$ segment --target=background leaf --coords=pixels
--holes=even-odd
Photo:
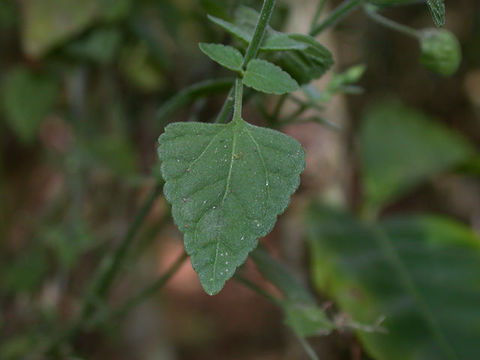
[[[373,358],[377,360],[454,359],[474,359],[478,353],[478,340],[480,336],[480,325],[477,306],[480,302],[480,283],[477,278],[480,273],[480,240],[469,228],[454,221],[431,216],[413,216],[390,219],[378,225],[361,223],[350,216],[315,205],[311,208],[308,219],[308,228],[312,249],[314,280],[318,288],[332,296],[343,311],[351,315],[355,321],[374,322],[380,317],[387,316],[382,326],[387,330],[386,334],[359,332],[357,335]]]
[[[285,297],[280,304],[285,316],[285,323],[289,326],[296,332],[298,336],[303,337],[329,333],[334,329],[334,325],[326,315],[324,311],[317,306],[315,298],[305,286],[295,276],[290,269],[271,256],[262,248],[260,247],[252,252],[251,256],[262,275],[279,289]]]
[[[277,63],[295,79],[301,85],[309,83],[311,80],[320,78],[333,64],[332,53],[322,45],[314,38],[310,36],[302,34],[288,34],[289,37],[298,43],[304,44],[307,48],[301,51],[295,50],[282,52],[278,57]]]
[[[54,79],[43,74],[38,74],[24,67],[17,67],[8,72],[3,84],[1,98],[7,121],[10,127],[23,143],[32,143],[42,122],[48,113],[52,110],[59,95],[59,85]]]
[[[254,59],[248,63],[246,71],[243,80],[244,84],[258,91],[274,94],[282,94],[296,91],[299,87],[296,81],[287,73],[277,66],[267,61],[259,59]]]
[[[474,154],[472,147],[465,139],[432,120],[422,113],[394,102],[376,105],[365,114],[360,133],[363,164],[363,178],[366,200],[369,205],[378,206],[383,205],[409,190],[415,185],[438,173],[458,164]]]
[[[208,56],[211,59],[221,65],[233,71],[241,71],[242,69],[243,57],[240,51],[230,46],[226,46],[221,44],[214,44],[200,43],[199,46],[202,52]]]
[[[290,197],[299,185],[299,176],[304,168],[304,152],[299,143],[279,132],[250,125],[241,120],[236,120],[226,125],[218,125],[198,123],[177,123],[169,125],[159,140],[159,155],[162,162],[162,174],[166,182],[163,193],[172,205],[172,213],[176,224],[183,233],[186,251],[192,258],[192,264],[206,292],[212,295],[218,293],[226,282],[234,273],[236,268],[244,262],[249,252],[256,247],[258,239],[270,232],[276,221],[277,215],[284,211],[289,201]]]

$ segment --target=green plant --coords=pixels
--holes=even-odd
[[[20,358],[25,347],[32,356],[75,354],[75,341],[84,334],[116,323],[138,305],[163,287],[189,257],[206,293],[216,295],[230,279],[239,282],[277,306],[311,359],[318,358],[306,338],[345,329],[353,330],[373,359],[473,359],[480,333],[477,322],[470,322],[479,299],[480,287],[475,277],[480,259],[477,234],[452,219],[430,215],[379,218],[386,207],[437,174],[479,161],[477,151],[468,141],[419,112],[396,102],[383,102],[366,111],[360,130],[362,201],[357,214],[313,201],[306,213],[306,226],[315,288],[335,300],[340,310],[333,312],[321,306],[314,294],[258,242],[274,228],[278,216],[286,209],[305,169],[305,151],[298,142],[278,130],[288,124],[313,121],[335,132],[345,133],[336,122],[323,118],[323,107],[337,94],[358,94],[363,90],[356,85],[366,71],[366,65],[355,65],[340,73],[333,73],[322,92],[310,84],[330,70],[334,62],[331,52],[315,38],[357,9],[363,9],[367,17],[387,28],[414,38],[419,44],[422,66],[445,77],[458,71],[461,61],[460,43],[451,32],[441,29],[416,30],[380,15],[384,8],[416,2],[409,0],[345,0],[322,20],[326,1],[319,0],[308,34],[287,34],[274,29],[271,23],[277,1],[264,0],[260,12],[246,6],[236,6],[232,17],[225,2],[202,1],[213,12],[207,19],[231,36],[231,44],[199,43],[199,51],[222,67],[233,72],[233,76],[209,78],[182,90],[163,103],[157,111],[155,134],[165,127],[157,142],[160,164],[153,169],[154,185],[124,236],[114,249],[105,250],[73,317],[46,339],[32,340],[42,330],[14,339],[0,350],[0,357]],[[147,93],[162,87],[167,60],[142,21],[128,16],[139,5],[127,0],[116,3],[86,1],[84,7],[70,1],[57,10],[55,1],[46,0],[45,7],[33,0],[25,2],[25,52],[31,56],[52,56],[55,61],[63,62],[63,56],[104,67],[118,55],[122,80]],[[62,227],[47,227],[42,236],[65,274],[72,270],[79,256],[94,247],[88,226],[78,218],[78,201],[85,192],[80,179],[87,159],[94,159],[133,183],[145,181],[134,176],[134,156],[125,138],[126,129],[113,120],[114,135],[97,140],[82,124],[84,103],[77,104],[75,94],[84,93],[81,70],[67,74],[70,114],[81,145],[69,154],[65,163],[73,204]],[[164,274],[114,309],[108,306],[107,298],[129,259],[143,224],[162,193],[171,206],[172,219],[183,234],[185,250]],[[32,70],[24,65],[10,70],[3,80],[5,89],[1,96],[6,122],[23,143],[34,143],[45,117],[59,100],[59,82],[52,70]],[[1,284],[7,294],[29,292],[47,272],[45,251],[35,248],[11,267]],[[216,117],[203,117],[200,111],[192,111],[192,121],[170,123],[175,113],[193,103],[200,108],[206,99],[219,94],[227,96]],[[276,296],[250,280],[241,269],[249,256],[265,279],[280,291]],[[426,1],[437,27],[445,24],[445,7],[442,0]],[[266,127],[253,126],[241,111],[245,103],[254,106],[262,116]],[[66,27],[54,21],[55,12],[71,6],[81,6]],[[106,78],[105,92],[118,100],[122,95],[111,93],[111,78]],[[107,115],[114,120],[127,110],[120,106]],[[49,37],[39,30],[44,22],[53,28]],[[121,47],[122,41],[138,36],[142,41]],[[85,32],[78,40],[64,43],[74,33]],[[291,114],[284,113],[286,103],[296,106]],[[23,98],[34,98],[29,107],[23,107]],[[162,10],[170,14],[170,3],[164,2]],[[465,297],[464,302],[455,300],[455,291]],[[128,31],[121,31],[112,24],[121,23]],[[443,279],[456,284],[444,289]],[[276,104],[271,110],[265,105],[267,100]],[[177,32],[173,19],[168,31]],[[74,245],[64,242],[64,238],[74,239]]]

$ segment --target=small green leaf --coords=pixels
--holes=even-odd
[[[251,41],[252,35],[252,34],[238,26],[232,23],[210,15],[208,15],[208,19],[214,23],[219,26],[232,35],[237,37],[245,42],[249,43]]]
[[[228,124],[176,123],[169,125],[159,139],[159,155],[162,162],[161,170],[166,183],[164,189],[165,196],[172,205],[172,212],[176,225],[184,234],[185,249],[191,257],[193,267],[198,274],[203,287],[208,294],[217,294],[258,243],[258,239],[271,231],[279,214],[283,212],[288,204],[290,197],[299,185],[299,175],[304,170],[305,154],[299,143],[280,132],[250,125],[239,118]]]
[[[246,71],[243,79],[243,83],[248,86],[253,88],[258,91],[275,94],[282,94],[296,91],[299,87],[297,82],[286,72],[279,67],[267,61],[259,59],[254,59],[248,63]]]
[[[421,53],[420,62],[425,68],[445,76],[453,75],[459,68],[461,62],[462,56],[460,43],[454,34],[447,30],[428,29],[421,32]]]
[[[464,138],[433,121],[422,113],[394,102],[387,102],[374,107],[365,115],[360,134],[364,170],[363,177],[367,204],[376,207],[384,205],[398,196],[403,194],[417,184],[440,172],[444,171],[467,159],[474,154],[473,148]]]
[[[445,7],[444,0],[427,0],[427,4],[431,12],[434,22],[437,27],[442,27],[445,23]]]
[[[6,119],[10,127],[24,144],[31,143],[35,138],[38,130],[44,119],[53,108],[58,97],[59,91],[59,86],[55,79],[43,74],[38,74],[24,67],[17,67],[8,72],[2,87],[1,101],[6,115]]]
[[[221,44],[216,44],[200,43],[199,46],[202,52],[206,55],[211,59],[221,65],[233,71],[241,71],[242,69],[243,57],[240,51],[230,46],[226,46]]]
[[[304,43],[295,40],[287,34],[283,34],[281,33],[279,34],[272,35],[266,38],[260,50],[267,51],[277,51],[298,50],[304,50],[309,46]]]

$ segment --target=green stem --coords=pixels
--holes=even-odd
[[[313,27],[309,34],[312,36],[316,36],[329,27],[333,25],[339,21],[339,20],[348,15],[354,10],[361,4],[363,0],[348,0],[344,2],[334,10],[332,12],[323,22]]]
[[[242,116],[242,112],[243,90],[243,84],[241,79],[237,78],[235,82],[235,91],[234,104],[234,108],[233,121],[236,122],[241,120]]]
[[[269,23],[275,6],[276,0],[265,0],[263,4],[259,18],[256,25],[254,34],[251,41],[248,46],[243,62],[242,67],[244,68],[248,65],[249,61],[256,57],[263,40],[267,27]],[[234,106],[234,100],[233,96],[236,85],[234,85],[231,89],[223,104],[222,108],[215,121],[217,123],[225,123],[227,122],[233,106]]]
[[[227,123],[232,111],[232,109],[234,102],[234,96],[233,98],[235,84],[234,86],[232,86],[219,113],[214,122],[217,123]]]
[[[285,95],[282,95],[275,108],[273,113],[272,118],[276,120],[279,118],[281,111],[282,108],[288,98],[288,94],[283,94]]]
[[[254,33],[251,41],[248,46],[243,62],[243,67],[245,68],[251,60],[255,58],[262,43],[267,27],[269,23],[275,6],[276,0],[265,0],[262,7],[259,19],[256,25]]]
[[[368,6],[364,7],[366,13],[371,19],[380,24],[384,26],[412,37],[418,39],[421,37],[420,32],[414,29],[402,24],[400,24],[381,15],[372,7]]]
[[[317,6],[317,8],[311,23],[310,29],[313,29],[316,25],[321,16],[326,3],[326,0],[319,0],[319,2]]]
[[[91,314],[97,302],[105,298],[112,285],[126,258],[127,252],[130,246],[150,211],[163,186],[163,181],[158,181],[136,216],[126,235],[119,246],[112,255],[105,260],[100,267],[93,281],[93,287],[83,306],[80,318],[85,321]]]

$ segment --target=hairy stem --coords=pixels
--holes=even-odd
[[[276,0],[265,0],[263,4],[259,18],[255,28],[254,34],[251,41],[248,46],[243,62],[243,67],[246,67],[250,61],[256,57],[265,35],[266,29],[270,21],[275,6]]]
[[[237,78],[235,82],[235,89],[234,108],[233,121],[237,121],[241,120],[242,114],[243,89],[243,84],[241,79]]]
[[[323,22],[313,27],[310,32],[310,36],[316,36],[339,21],[341,19],[349,14],[354,10],[361,4],[363,0],[347,0],[340,5],[335,9],[332,12]]]

